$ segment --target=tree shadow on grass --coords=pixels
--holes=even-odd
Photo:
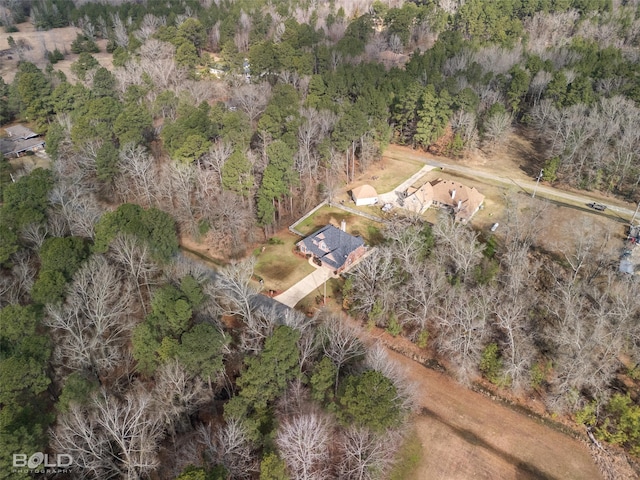
[[[435,420],[451,429],[456,435],[464,440],[471,445],[481,448],[515,466],[517,470],[517,478],[520,480],[560,480],[542,471],[538,467],[520,459],[490,444],[472,431],[453,425],[447,421],[441,416],[430,409],[424,406],[421,410],[421,414]]]

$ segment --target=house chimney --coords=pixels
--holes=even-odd
[[[341,222],[341,224],[340,229],[344,232],[346,232],[346,221],[343,219]]]
[[[451,196],[452,200],[455,199],[456,190],[454,188],[451,192]]]
[[[457,209],[460,210],[461,208],[462,202],[460,199],[458,202]]]

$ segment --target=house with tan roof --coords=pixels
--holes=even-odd
[[[425,211],[432,205],[451,210],[454,215],[456,220],[465,223],[476,213],[482,204],[485,197],[474,187],[469,187],[453,180],[446,180],[440,178],[431,182],[427,182],[418,188],[411,187],[405,192],[404,208],[421,214]]]
[[[420,214],[424,213],[433,203],[433,186],[428,182],[427,182],[418,188],[413,187],[409,187],[406,192],[406,197],[404,200],[404,208],[413,212]]]
[[[361,186],[353,188],[351,191],[351,195],[353,200],[357,206],[372,205],[378,202],[378,195],[376,191],[372,186],[366,184]]]

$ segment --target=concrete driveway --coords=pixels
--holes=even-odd
[[[319,267],[313,272],[295,284],[287,290],[273,299],[292,308],[301,300],[313,291],[323,285],[323,283],[332,278],[332,271],[324,267]]]
[[[405,191],[427,173],[433,169],[434,167],[430,165],[425,165],[416,173],[389,192],[381,194],[380,193],[378,197],[381,204],[390,203],[396,207],[399,207],[398,200],[398,194],[395,192],[401,193]]]

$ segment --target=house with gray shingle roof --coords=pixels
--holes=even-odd
[[[15,126],[4,128],[8,135],[8,137],[0,139],[0,153],[8,157],[18,157],[29,151],[35,151],[42,150],[45,145],[44,139],[34,132],[22,125],[15,125]]]
[[[39,136],[39,135],[28,128],[22,125],[16,125],[9,127],[5,128],[5,132],[7,133],[9,137],[15,140],[17,139],[24,140]]]
[[[337,273],[341,272],[347,268],[366,251],[366,247],[362,238],[358,236],[353,236],[338,228],[332,225],[326,225],[301,241],[296,244],[300,252],[305,255],[311,255],[320,262],[324,266],[331,269]]]

